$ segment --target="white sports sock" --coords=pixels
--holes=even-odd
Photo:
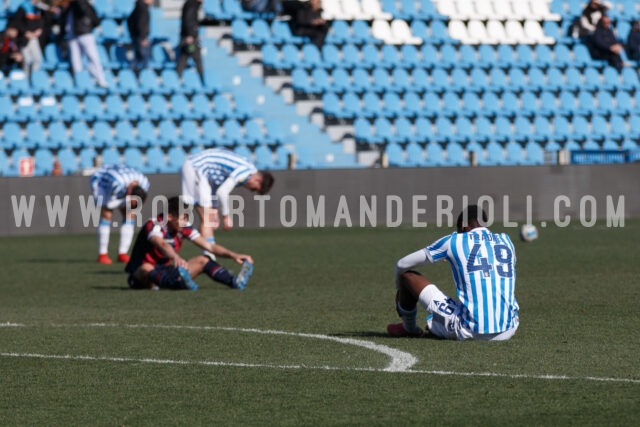
[[[104,219],[100,219],[99,224],[97,229],[98,233],[98,238],[99,254],[108,254],[108,246],[110,234],[110,225],[111,227],[110,221]]]
[[[403,309],[398,301],[397,308],[400,314],[403,321],[405,330],[409,332],[414,331],[417,327],[416,316],[417,318],[417,306],[412,310],[410,311]]]
[[[120,238],[119,245],[118,254],[127,254],[130,246],[133,239],[134,231],[134,222],[131,220],[125,220],[124,224],[121,226],[120,233]]]

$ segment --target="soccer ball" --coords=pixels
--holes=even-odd
[[[536,227],[534,225],[530,224],[524,224],[520,229],[520,236],[521,240],[527,242],[531,242],[537,239],[538,237],[538,231]]]

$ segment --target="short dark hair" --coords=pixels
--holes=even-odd
[[[272,174],[270,172],[266,171],[260,171],[261,177],[262,177],[261,186],[258,192],[258,194],[263,195],[269,192],[274,182],[274,178]]]
[[[168,199],[168,204],[167,213],[175,217],[179,216],[182,208],[183,212],[189,211],[190,207],[189,203],[184,200],[182,196],[175,196]]]
[[[480,217],[485,224],[488,221],[486,213],[480,208],[476,205],[470,205],[462,211],[461,211],[457,219],[457,231],[462,232],[463,225],[463,220],[466,219],[467,221],[467,225],[473,222],[479,222]]]
[[[147,193],[141,186],[137,185],[135,185],[131,190],[131,195],[139,197],[143,203],[145,202],[147,197]]]

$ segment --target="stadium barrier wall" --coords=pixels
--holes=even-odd
[[[347,226],[347,215],[353,227],[360,227],[362,218],[368,227],[373,216],[377,227],[393,226],[414,224],[436,226],[439,218],[447,227],[447,217],[438,206],[448,207],[446,200],[437,200],[443,196],[451,197],[453,221],[463,205],[465,195],[471,203],[477,203],[480,197],[493,199],[495,221],[504,223],[505,210],[509,220],[522,224],[527,217],[527,195],[533,221],[554,220],[554,216],[564,220],[568,214],[572,223],[579,222],[581,211],[590,220],[594,207],[597,218],[606,218],[610,206],[619,217],[624,207],[624,219],[640,218],[640,199],[638,195],[640,164],[619,165],[452,168],[409,168],[385,169],[274,171],[275,184],[261,212],[265,227],[308,227],[308,213],[317,214],[320,196],[324,196],[324,227],[333,227],[337,217],[341,226]],[[89,176],[66,176],[60,177],[0,178],[0,236],[75,233],[94,232],[93,224],[84,225],[79,196],[89,197]],[[159,174],[149,176],[151,183],[149,198],[142,210],[141,219],[150,218],[152,211],[152,200],[157,195],[178,195],[181,187],[179,174]],[[246,189],[237,189],[233,194],[241,197],[244,204],[243,215],[244,227],[260,227],[260,203]],[[51,226],[46,196],[70,196],[64,227],[58,222]],[[23,196],[35,196],[31,225],[27,228],[24,220],[17,226],[14,205]],[[373,209],[372,196],[376,196],[375,216],[369,212]],[[121,222],[122,218],[115,212],[113,220]],[[314,206],[308,211],[308,198]],[[234,224],[239,227],[239,219],[235,216]],[[506,209],[504,195],[509,197]],[[366,201],[366,206],[361,205],[362,196]],[[293,221],[294,204],[296,221]],[[403,211],[397,211],[400,203]],[[315,216],[317,225],[320,216]]]

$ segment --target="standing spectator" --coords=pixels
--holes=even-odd
[[[100,23],[95,10],[87,0],[71,0],[68,6],[64,11],[62,17],[62,37],[68,39],[71,63],[74,74],[83,69],[82,54],[86,56],[88,60],[88,64],[87,68],[89,72],[94,78],[99,86],[104,87],[108,87],[102,65],[99,56],[93,30]]]
[[[608,10],[614,6],[609,1],[599,0],[590,0],[590,1],[582,12],[579,23],[579,38],[585,38],[591,36],[595,32],[598,23]]]
[[[198,15],[202,0],[187,0],[184,5],[182,10],[181,31],[180,52],[176,68],[177,73],[181,76],[183,71],[186,66],[189,57],[193,58],[196,65],[197,70],[202,80],[203,76],[203,70],[201,54],[201,50],[198,33],[199,30]]]
[[[44,22],[42,11],[38,6],[39,0],[25,0],[17,10],[13,18],[13,22],[21,33],[19,39],[22,45],[23,65],[23,69],[27,77],[30,72],[40,68],[43,58],[42,52],[39,39],[43,32]]]
[[[282,11],[282,7],[281,0],[242,0],[241,3],[243,9],[250,12],[263,13],[267,13],[271,12],[277,15]]]
[[[604,15],[599,22],[594,33],[591,38],[591,54],[594,59],[605,60],[619,71],[623,68],[623,62],[621,57],[621,53],[623,46],[617,38],[611,26],[611,20],[609,16]]]
[[[635,22],[628,36],[626,49],[629,59],[636,60],[640,60],[640,20]]]
[[[329,28],[329,24],[322,18],[321,0],[310,0],[297,7],[293,15],[292,24],[292,33],[299,36],[307,37],[320,49],[323,44]]]
[[[132,69],[140,68],[141,69],[147,68],[151,55],[151,45],[149,37],[150,29],[150,13],[149,8],[154,0],[137,0],[136,5],[130,16],[128,17],[127,22],[134,50],[134,58],[130,65]]]
[[[18,37],[19,31],[13,24],[9,24],[5,30],[0,36],[0,69],[2,70],[9,69],[15,65],[22,66],[23,58],[18,42]]]

